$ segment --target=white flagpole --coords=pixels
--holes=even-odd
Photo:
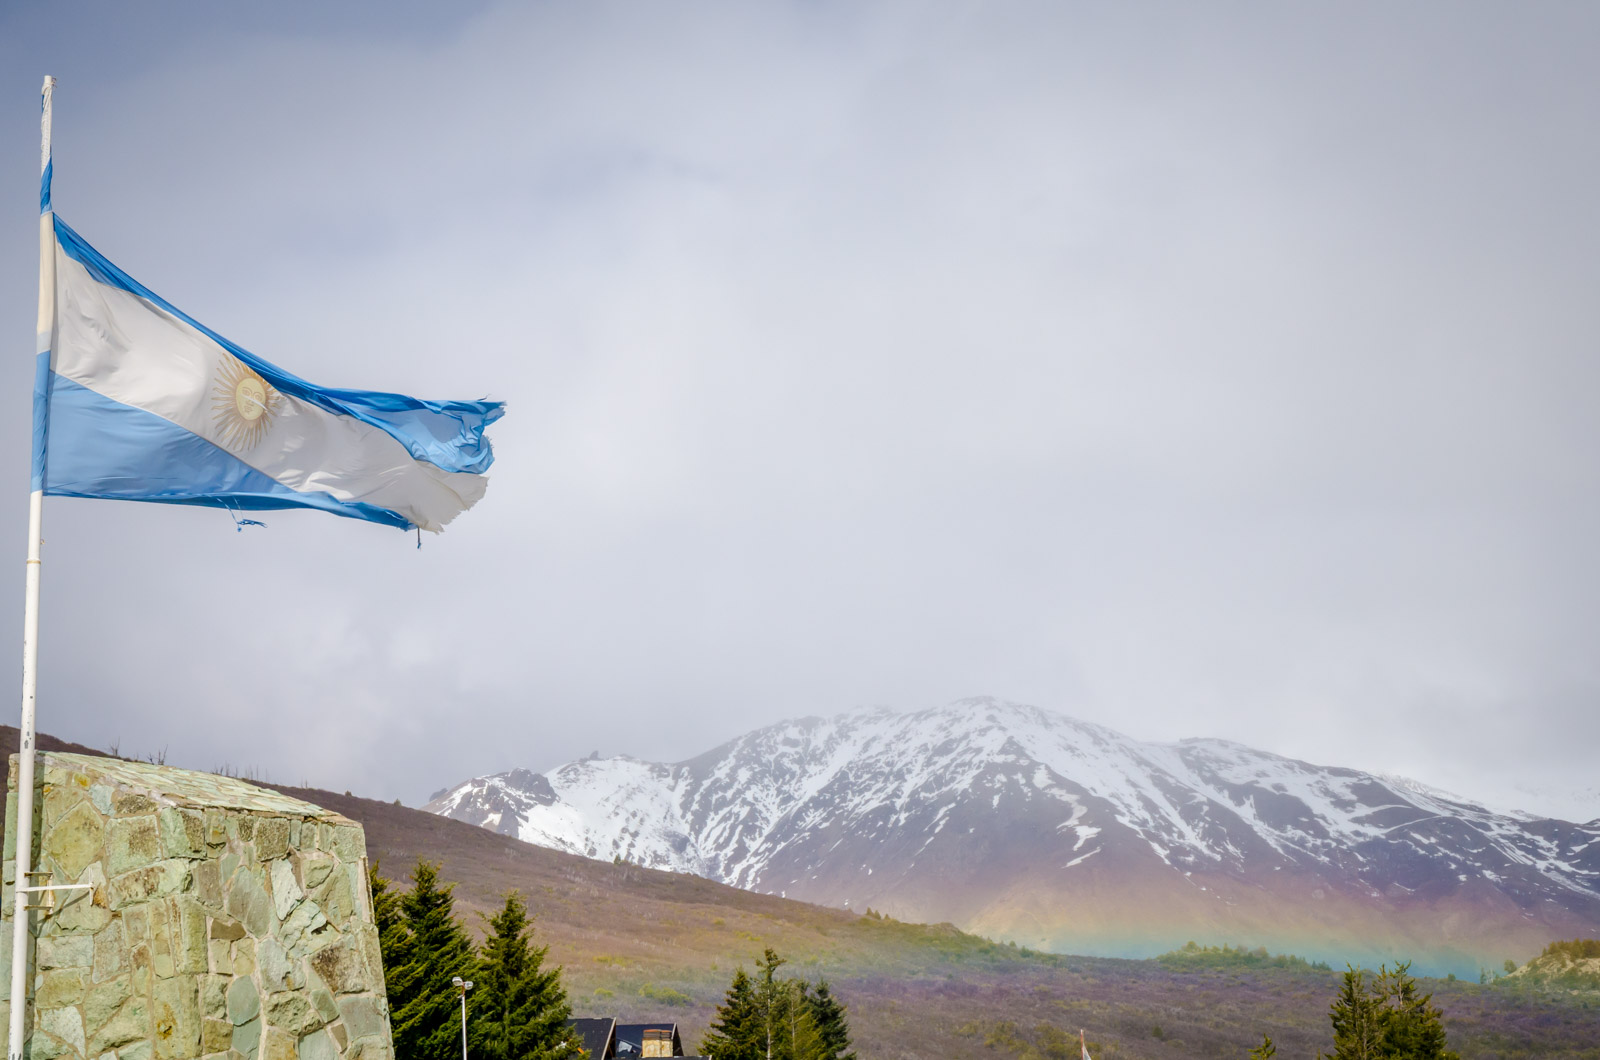
[[[12,962],[11,967],[8,1060],[23,1060],[28,971],[29,926],[28,901],[32,865],[38,624],[42,531],[42,483],[37,483],[30,495],[28,556],[26,566],[22,705],[19,735]],[[41,195],[39,296],[37,334],[37,353],[48,353],[53,339],[55,316],[55,240],[52,209]],[[51,161],[51,104],[55,78],[46,76],[43,83],[41,129],[41,188]]]

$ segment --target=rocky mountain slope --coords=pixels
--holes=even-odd
[[[1151,744],[1031,707],[978,698],[911,714],[882,712],[804,719],[760,729],[684,763],[656,764],[623,757],[572,762],[543,775],[524,770],[474,779],[438,796],[427,809],[537,844],[594,857],[695,874],[754,890],[925,921],[947,920],[969,930],[1061,952],[1133,955],[1161,952],[1192,938],[1204,942],[1245,941],[1337,960],[1415,957],[1421,966],[1475,973],[1482,964],[1533,955],[1546,940],[1600,928],[1600,820],[1585,825],[1496,812],[1413,783],[1299,762],[1215,739]]]

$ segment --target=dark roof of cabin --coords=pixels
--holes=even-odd
[[[577,1018],[568,1020],[567,1025],[576,1029],[584,1049],[592,1060],[606,1060],[615,1055],[613,1045],[616,1028],[615,1018],[605,1018]]]

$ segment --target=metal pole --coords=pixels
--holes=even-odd
[[[462,1032],[462,1056],[463,1060],[467,1060],[467,1038],[466,1015],[466,990],[463,988],[461,992],[461,1010]]]
[[[27,996],[29,932],[28,893],[32,863],[37,671],[38,624],[42,534],[42,482],[35,481],[30,496],[28,557],[26,565],[22,703],[19,736],[13,927],[8,1047],[8,1060],[22,1060]],[[41,161],[40,274],[36,353],[48,354],[52,345],[55,319],[55,241],[53,215],[48,196],[51,167],[51,105],[55,78],[46,76],[42,86]]]

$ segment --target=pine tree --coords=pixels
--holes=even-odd
[[[451,983],[453,976],[468,977],[474,973],[476,961],[471,941],[453,914],[453,884],[440,884],[437,864],[420,860],[413,872],[413,889],[400,896],[400,911],[411,940],[411,959],[395,971],[390,988],[392,998],[399,996],[398,1006],[391,1001],[391,1021],[396,1055],[413,1060],[451,1060],[459,1052],[461,1031],[459,995]]]
[[[471,1054],[483,1060],[550,1060],[561,1055],[570,1056],[574,1045],[564,1024],[571,1012],[557,968],[543,969],[548,947],[533,948],[528,937],[531,929],[526,907],[517,891],[507,893],[504,908],[488,921],[489,932],[475,979],[468,1033],[472,1044]]]
[[[1366,973],[1361,969],[1349,968],[1343,977],[1341,988],[1330,1010],[1330,1017],[1334,1032],[1334,1052],[1331,1060],[1382,1060],[1378,1002],[1368,994]]]
[[[1400,964],[1392,972],[1385,966],[1369,981],[1367,973],[1353,968],[1345,974],[1341,990],[1330,1011],[1335,1037],[1333,1060],[1459,1060],[1458,1055],[1448,1050],[1441,1012],[1432,1003],[1430,994],[1421,994],[1409,972],[1409,964]]]
[[[381,875],[379,862],[373,862],[369,878],[375,925],[378,929],[380,950],[391,1009],[399,1005],[400,999],[395,989],[395,977],[403,967],[410,962],[412,947],[410,934],[404,923],[400,907],[401,896],[391,889],[391,882]]]
[[[1262,1045],[1249,1050],[1249,1057],[1253,1060],[1272,1060],[1276,1055],[1276,1048],[1270,1037],[1264,1034]]]
[[[792,1060],[792,1040],[788,1034],[788,1010],[791,995],[787,985],[776,978],[777,969],[788,962],[768,947],[757,964],[758,971],[756,996],[760,1017],[763,1052],[761,1060]]]
[[[821,1046],[814,1060],[856,1060],[855,1054],[849,1051],[850,1039],[845,1007],[833,996],[826,980],[820,980],[815,989],[807,998],[812,1023]]]
[[[718,1007],[716,1019],[701,1042],[701,1052],[713,1060],[760,1060],[764,1054],[760,1040],[762,1029],[756,994],[755,985],[742,967],[737,969],[723,1004]]]

